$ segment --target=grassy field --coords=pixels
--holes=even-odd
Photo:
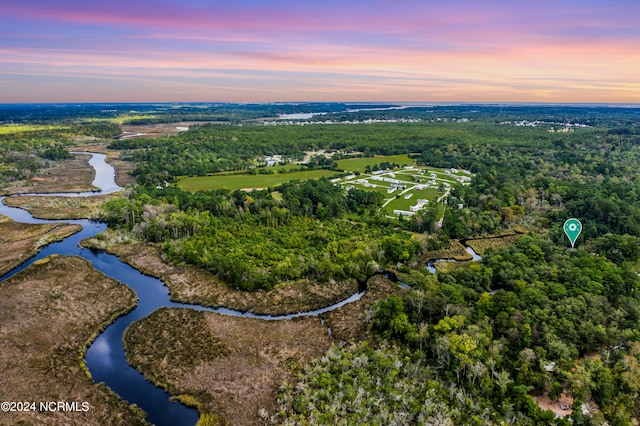
[[[428,251],[423,252],[421,256],[419,262],[425,263],[430,260],[437,259],[453,259],[459,261],[468,261],[472,259],[472,255],[466,252],[465,247],[458,241],[450,241],[450,247],[445,249]]]
[[[296,179],[301,180],[316,179],[333,176],[337,172],[326,170],[313,170],[307,171],[279,174],[253,175],[204,176],[180,178],[177,186],[186,191],[195,192],[201,190],[224,189],[234,190],[236,189],[265,188],[282,184]]]
[[[141,114],[124,114],[116,117],[102,118],[88,118],[81,120],[84,122],[107,122],[119,124],[126,124],[132,121],[142,120],[147,119],[154,119],[159,117],[157,115]]]
[[[49,130],[62,129],[66,127],[62,126],[42,125],[32,125],[10,124],[0,125],[0,134],[9,134],[25,132],[45,130]]]
[[[338,169],[347,171],[360,172],[364,172],[367,165],[370,166],[384,162],[396,163],[402,165],[413,165],[414,161],[405,154],[399,154],[401,155],[385,156],[380,156],[337,160]]]
[[[480,255],[484,255],[486,251],[490,248],[497,250],[511,246],[522,234],[516,234],[514,235],[506,235],[502,237],[497,238],[473,239],[466,240],[466,244],[471,247],[474,251]]]
[[[444,203],[440,203],[436,205],[438,206],[438,208],[437,212],[436,221],[442,220],[445,212],[445,207]]]
[[[386,211],[391,212],[396,209],[401,210],[409,211],[410,207],[411,206],[416,204],[418,199],[425,199],[429,200],[429,203],[434,203],[434,200],[438,198],[443,193],[438,192],[437,189],[431,188],[427,188],[420,190],[411,190],[406,193],[398,198],[392,201],[386,206]],[[414,194],[409,199],[405,199],[405,196],[409,194]]]

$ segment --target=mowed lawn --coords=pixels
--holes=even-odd
[[[178,181],[178,186],[185,191],[194,192],[202,190],[225,189],[233,190],[237,189],[266,188],[276,186],[294,180],[299,180],[318,179],[322,177],[330,177],[336,174],[336,171],[326,170],[311,170],[288,173],[284,173],[255,175],[230,175],[222,176],[218,175],[210,176],[184,177]]]
[[[345,159],[337,161],[338,169],[347,171],[360,172],[364,172],[366,166],[372,166],[386,161],[387,162],[403,165],[413,165],[415,161],[406,154],[399,154],[401,155],[383,156],[379,156],[359,158]]]
[[[399,198],[397,198],[390,202],[386,207],[387,211],[391,212],[395,209],[408,211],[411,206],[417,204],[417,199],[425,199],[429,200],[429,203],[433,205],[439,196],[444,195],[436,190],[438,189],[430,188],[426,188],[419,191],[411,190],[406,193]],[[414,195],[408,199],[403,198],[410,193]],[[397,192],[392,195],[398,194]]]

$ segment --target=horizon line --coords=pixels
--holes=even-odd
[[[640,102],[558,102],[524,101],[495,101],[449,101],[445,102],[431,101],[317,101],[262,101],[250,102],[244,101],[240,102],[227,101],[108,101],[74,102],[64,101],[66,102],[1,102],[0,106],[8,106],[49,105],[53,106],[92,105],[203,105],[311,105],[315,104],[322,105],[340,104],[353,105],[385,105],[418,107],[441,106],[513,106],[607,106],[617,107],[624,106],[635,106],[640,107]]]

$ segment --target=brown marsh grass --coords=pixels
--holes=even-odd
[[[84,353],[90,343],[102,329],[135,306],[137,297],[133,291],[120,283],[105,276],[91,267],[90,263],[78,257],[53,256],[37,262],[0,285],[0,372],[0,401],[32,401],[37,403],[51,401],[86,402],[90,405],[88,411],[66,412],[4,412],[0,414],[0,424],[77,425],[145,425],[144,413],[130,406],[102,384],[94,384],[88,375],[84,362]]]

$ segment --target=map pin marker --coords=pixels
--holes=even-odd
[[[582,230],[582,225],[579,219],[571,218],[566,220],[563,226],[564,231],[571,243],[571,247],[573,248],[576,241]]]

